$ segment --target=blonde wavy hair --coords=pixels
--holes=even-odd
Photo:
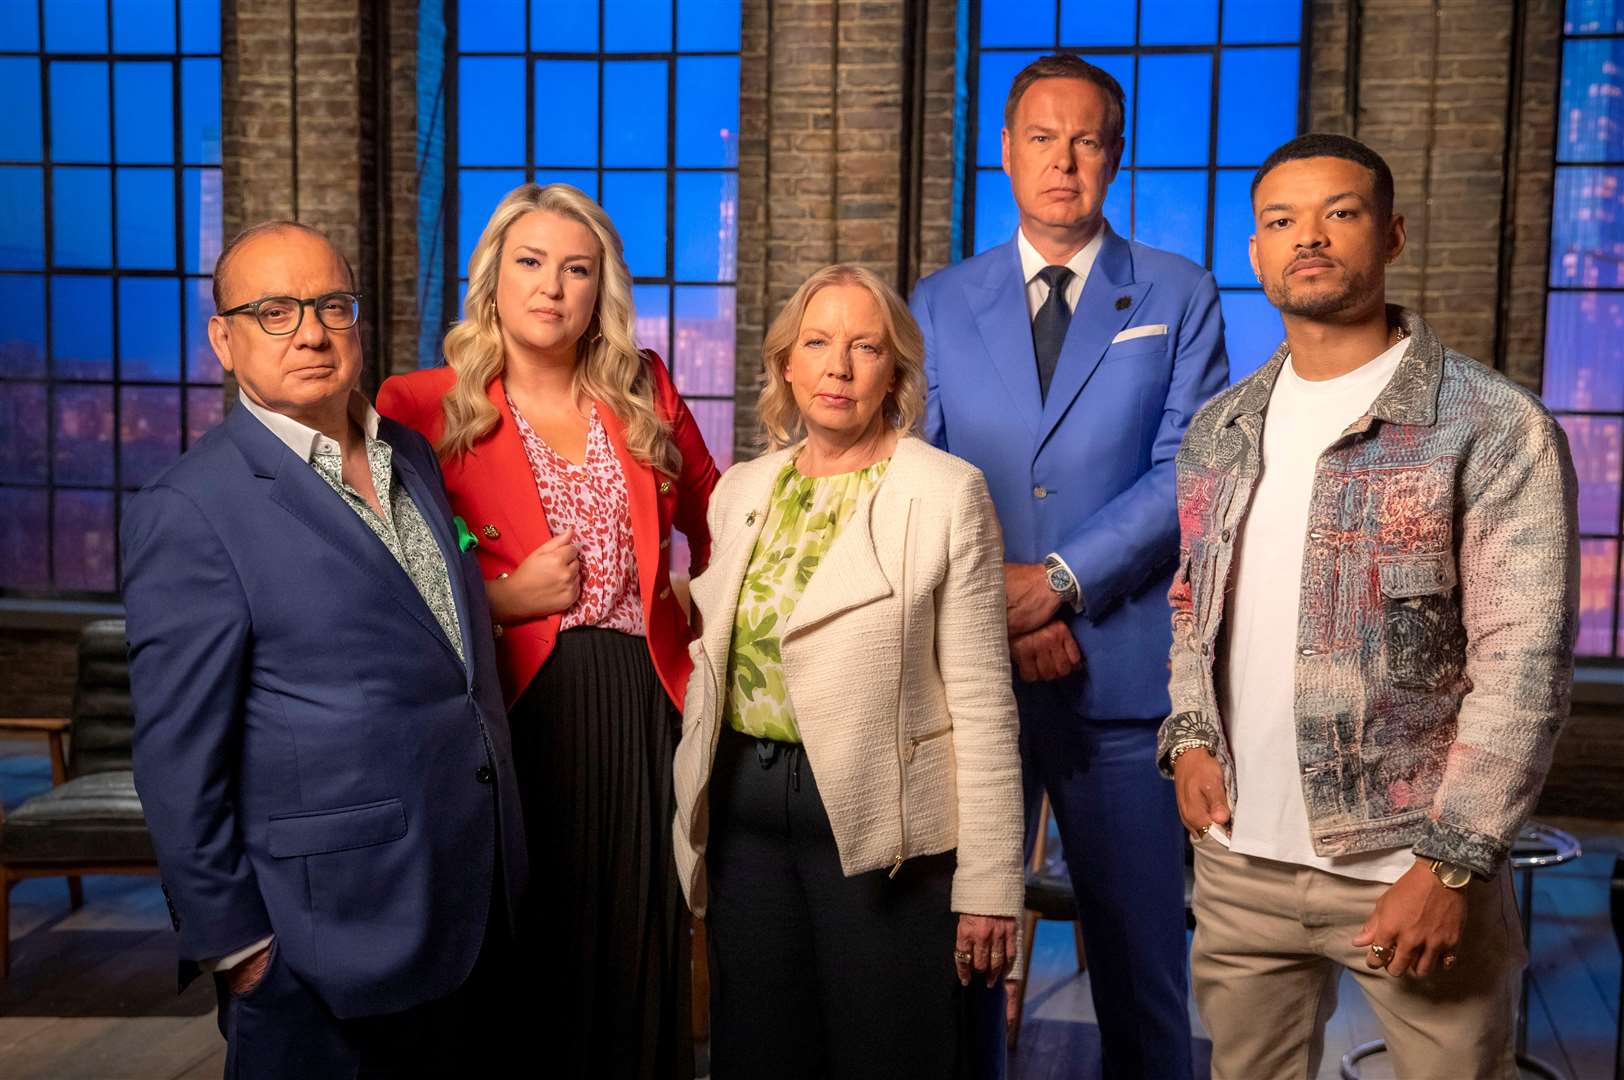
[[[805,313],[813,297],[825,287],[850,285],[862,287],[871,294],[882,315],[886,350],[894,362],[895,384],[883,404],[883,414],[892,427],[904,434],[918,434],[924,413],[926,396],[923,335],[905,303],[893,288],[874,273],[862,267],[836,263],[815,272],[793,293],[767,331],[763,342],[764,383],[756,406],[767,448],[776,450],[796,443],[805,435],[805,425],[786,375],[787,362],[796,343]]]
[[[449,331],[442,346],[446,362],[456,373],[454,385],[443,401],[444,430],[437,448],[443,458],[461,455],[499,423],[500,414],[487,395],[488,384],[503,373],[506,360],[495,303],[505,237],[513,223],[530,212],[547,211],[581,223],[595,235],[601,256],[596,309],[579,343],[573,387],[578,397],[605,404],[625,426],[628,448],[638,460],[674,477],[681,470],[681,456],[671,437],[670,423],[660,417],[655,405],[653,380],[636,340],[632,279],[624,259],[622,242],[611,219],[597,202],[571,185],[526,183],[508,193],[493,211],[470,257],[464,315]]]

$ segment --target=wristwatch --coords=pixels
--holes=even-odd
[[[1431,871],[1446,888],[1457,890],[1465,887],[1472,881],[1473,873],[1471,869],[1437,859],[1431,861]]]
[[[1058,555],[1051,554],[1043,561],[1049,588],[1066,602],[1075,605],[1078,591],[1078,585],[1075,578]]]

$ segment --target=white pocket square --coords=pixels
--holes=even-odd
[[[1169,330],[1166,324],[1148,324],[1126,329],[1117,334],[1112,340],[1111,345],[1143,337],[1160,335],[1165,336]]]

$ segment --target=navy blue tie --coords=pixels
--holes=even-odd
[[[1069,267],[1050,265],[1041,270],[1038,275],[1049,287],[1048,296],[1033,320],[1032,330],[1041,394],[1045,400],[1054,375],[1072,315],[1064,294],[1074,273]]]

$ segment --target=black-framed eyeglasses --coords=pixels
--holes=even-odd
[[[269,296],[218,313],[220,317],[248,314],[253,314],[261,328],[269,335],[284,336],[295,333],[301,327],[306,305],[311,307],[322,325],[332,331],[348,330],[355,325],[359,317],[361,294],[349,292],[330,292],[317,297],[302,299],[286,296]]]

